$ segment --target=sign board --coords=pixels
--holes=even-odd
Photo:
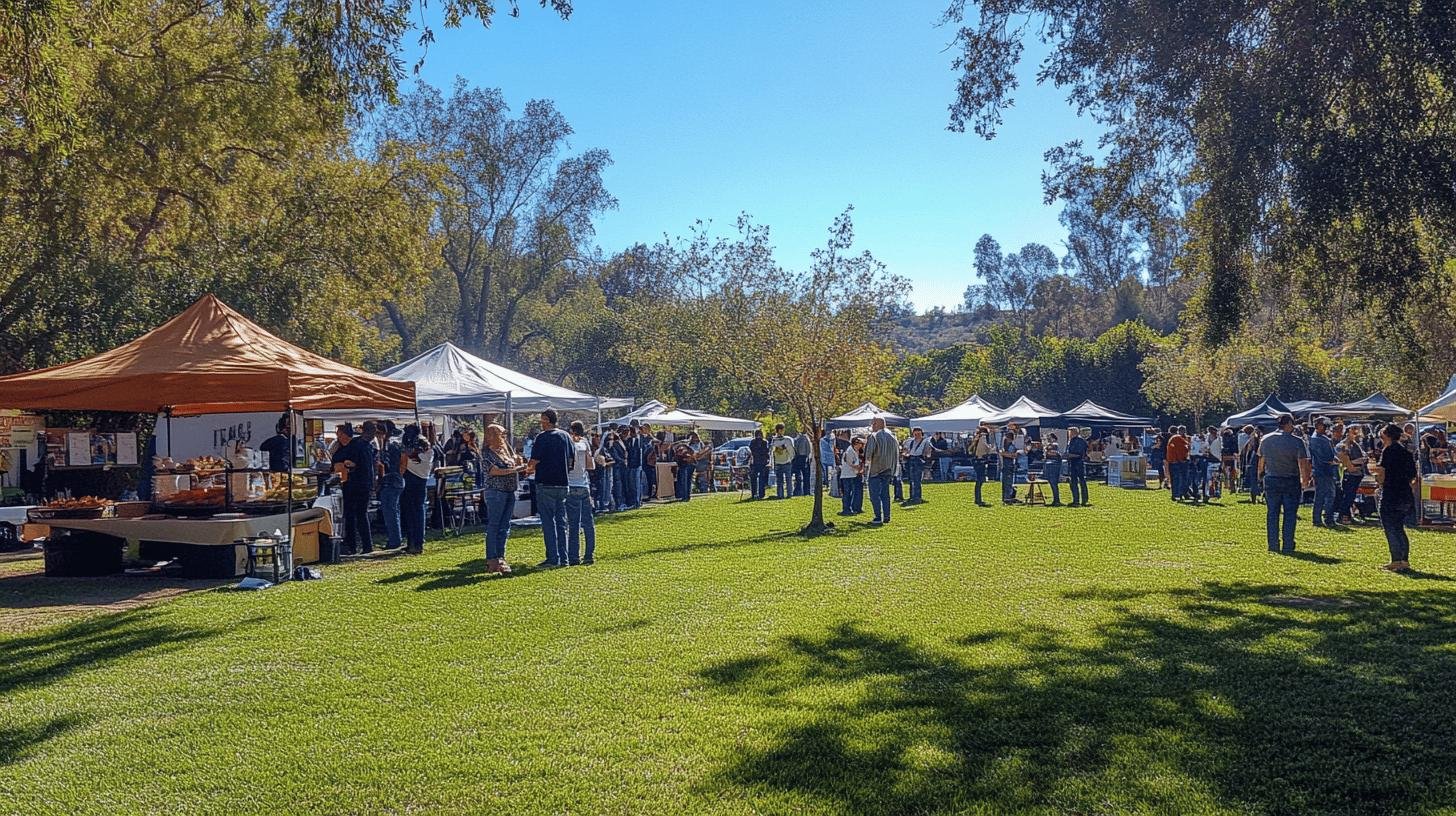
[[[35,444],[37,434],[43,425],[39,416],[10,409],[0,410],[0,449],[19,448],[27,448]]]
[[[163,415],[158,415],[155,427],[156,453],[180,461],[204,455],[225,456],[236,442],[255,449],[274,434],[281,412],[268,412],[219,414],[189,417],[174,417],[170,421]],[[302,424],[295,418],[297,436],[302,437]]]

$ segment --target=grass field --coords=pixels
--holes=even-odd
[[[255,593],[205,591],[118,613],[92,614],[0,635],[0,812],[20,814],[331,814],[473,812],[510,814],[1367,813],[1456,813],[1456,582],[1456,535],[1414,534],[1412,578],[1376,570],[1387,558],[1379,530],[1321,531],[1301,522],[1298,558],[1265,553],[1261,505],[1175,506],[1162,493],[1093,488],[1093,508],[972,507],[966,485],[927,486],[928,504],[896,512],[891,526],[805,540],[789,533],[805,520],[808,499],[748,504],[726,496],[600,519],[597,566],[485,579],[479,535],[432,543],[424,557],[326,567],[327,579]],[[541,560],[540,534],[515,532],[509,554],[521,566]],[[11,587],[0,576],[0,607],[36,601]]]

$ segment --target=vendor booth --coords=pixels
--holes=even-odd
[[[1413,412],[1409,409],[1395,404],[1379,391],[1361,400],[1345,403],[1330,405],[1322,412],[1329,417],[1394,420],[1409,417]]]
[[[329,410],[414,411],[415,385],[363,372],[312,353],[277,338],[209,294],[166,323],[132,342],[90,358],[36,371],[0,377],[0,405],[30,410],[159,413],[166,418],[266,411],[273,415]],[[257,538],[279,532],[271,553],[281,545],[296,557],[318,556],[303,541],[332,532],[331,514],[322,508],[308,509],[316,501],[307,472],[270,473],[264,468],[211,456],[177,463],[160,450],[153,463],[157,479],[168,486],[151,506],[92,498],[61,500],[29,511],[32,519],[72,533],[48,541],[47,572],[105,572],[127,541],[137,542],[140,551],[164,547],[195,575],[235,576],[238,546],[252,551],[263,546]],[[297,440],[290,438],[290,449],[297,451]]]
[[[1102,406],[1090,400],[1086,400],[1047,423],[1065,427],[1089,428],[1095,433],[1118,429],[1143,429],[1152,422],[1151,418],[1125,414]],[[1134,450],[1130,448],[1104,450],[1101,464],[1105,464],[1106,483],[1110,486],[1134,488],[1146,487],[1149,461],[1140,449]],[[1089,463],[1097,464],[1091,457],[1089,452]],[[1135,441],[1138,437],[1128,437]]]
[[[825,429],[830,430],[864,428],[870,427],[872,420],[878,418],[884,420],[887,426],[907,428],[911,425],[907,417],[889,412],[880,408],[872,402],[867,402],[846,413],[829,419],[825,424]]]
[[[1277,428],[1277,419],[1280,414],[1288,413],[1292,415],[1293,411],[1275,396],[1271,394],[1261,403],[1243,412],[1232,415],[1226,418],[1223,424],[1228,427],[1237,428],[1249,425],[1265,430]]]
[[[1001,426],[1011,423],[1024,427],[1038,427],[1061,416],[1059,412],[1042,405],[1023,395],[1005,409],[987,415],[981,419],[983,424]]]
[[[913,423],[929,434],[937,432],[950,433],[970,433],[975,431],[986,417],[1000,412],[1002,409],[982,399],[976,394],[959,404],[940,412],[927,415],[916,419]]]

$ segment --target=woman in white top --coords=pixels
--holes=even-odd
[[[589,565],[594,563],[595,535],[593,508],[590,486],[590,472],[596,468],[596,462],[582,421],[573,421],[569,427],[574,453],[567,475],[568,494],[566,504],[567,525],[569,538],[568,553],[583,552],[579,563]],[[585,540],[585,552],[579,549],[583,535]]]
[[[862,513],[863,495],[863,452],[865,441],[863,437],[856,436],[851,441],[850,447],[846,448],[841,456],[839,470],[842,510],[840,515],[848,516]]]

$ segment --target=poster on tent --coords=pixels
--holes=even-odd
[[[38,415],[9,409],[0,409],[0,449],[29,448],[35,443],[36,435],[42,427],[42,421]]]
[[[273,435],[281,412],[230,413],[190,417],[175,417],[169,420],[163,415],[158,415],[155,427],[156,454],[180,461],[204,455],[225,456],[236,444],[255,449]],[[297,435],[302,435],[302,425],[295,419]]]

